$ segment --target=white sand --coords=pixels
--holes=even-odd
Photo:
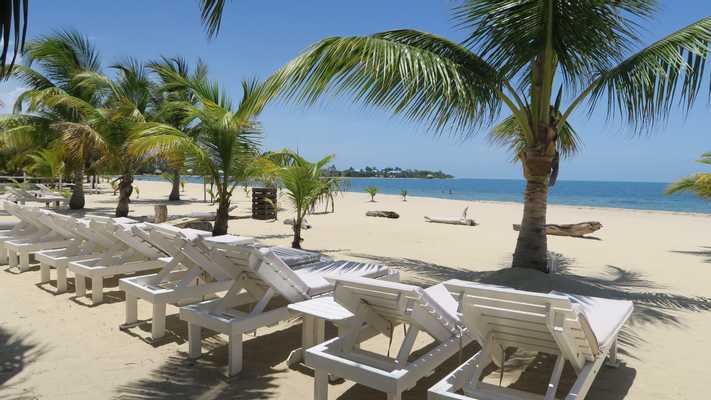
[[[510,226],[520,221],[522,205],[511,203],[473,202],[411,197],[403,203],[399,196],[378,195],[372,204],[366,194],[347,194],[337,199],[335,214],[309,216],[313,229],[305,231],[303,247],[323,251],[335,257],[369,260],[401,268],[404,280],[426,285],[452,277],[508,284],[526,289],[545,290],[552,288],[585,294],[635,300],[636,312],[624,333],[621,356],[626,365],[618,369],[603,368],[587,399],[708,399],[707,379],[711,354],[711,242],[711,216],[704,215],[612,209],[554,206],[549,208],[549,221],[555,224],[597,220],[605,227],[595,235],[601,240],[549,237],[549,249],[558,254],[562,272],[554,276],[501,269],[508,265],[517,236]],[[291,349],[297,347],[301,336],[298,322],[285,323],[245,339],[245,371],[237,378],[225,379],[218,368],[226,364],[226,341],[216,336],[205,340],[204,358],[196,363],[187,362],[186,328],[176,315],[168,318],[169,337],[154,346],[144,341],[151,329],[147,323],[126,333],[117,329],[124,316],[123,296],[114,282],[107,283],[107,303],[91,308],[71,293],[56,295],[37,287],[38,269],[20,275],[1,266],[0,277],[0,397],[37,399],[183,399],[262,398],[311,399],[313,376],[307,368],[289,369],[284,362]],[[267,244],[289,245],[291,238],[290,227],[278,222],[239,219],[230,221],[230,232],[253,236]],[[519,388],[542,392],[553,362],[547,357],[538,357],[543,363],[507,372],[505,382]],[[131,204],[131,215],[153,215],[152,205],[168,197],[169,184],[161,182],[139,182],[141,196]],[[458,216],[466,205],[480,226],[472,227],[423,223],[423,216]],[[330,398],[353,399],[367,398],[376,393],[348,381],[330,386]],[[108,194],[87,196],[89,210],[112,214],[117,198]],[[454,359],[434,375],[406,394],[405,398],[425,399],[426,389],[457,364]],[[169,205],[169,214],[185,214],[192,210],[214,210],[208,204],[187,201],[180,205]],[[397,220],[364,217],[366,210],[394,210],[402,216]],[[184,200],[202,200],[202,185],[188,184]],[[238,215],[248,215],[250,206],[242,190],[237,189]],[[150,316],[146,303],[140,302],[139,317]],[[565,380],[569,383],[575,377],[567,370]],[[387,348],[385,339],[373,345]],[[41,287],[52,291],[54,282]],[[291,215],[282,211],[280,220]]]

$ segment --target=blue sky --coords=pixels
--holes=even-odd
[[[397,28],[413,28],[445,36],[451,39],[461,39],[465,33],[453,28],[449,10],[457,2],[446,0],[272,1],[236,0],[227,5],[221,33],[216,39],[208,40],[199,22],[197,1],[139,0],[106,1],[86,0],[62,1],[32,0],[30,15],[30,37],[46,34],[57,28],[74,28],[88,36],[102,53],[104,65],[132,56],[143,61],[162,55],[181,55],[192,61],[201,58],[209,64],[211,78],[219,80],[236,98],[242,78],[264,78],[315,41],[329,36],[366,34]],[[307,107],[277,103],[271,104],[261,117],[265,131],[264,146],[269,149],[292,148],[313,159],[334,153],[337,167],[396,166],[407,168],[440,169],[460,177],[487,178],[520,178],[520,167],[511,163],[509,153],[487,144],[482,135],[466,141],[446,136],[436,138],[419,124],[407,122],[375,109],[352,105],[348,98],[329,98],[315,106]],[[711,151],[711,110],[704,96],[687,117],[676,111],[667,124],[642,137],[634,137],[620,121],[606,121],[604,109],[589,116],[583,111],[573,117],[572,122],[583,138],[583,152],[562,164],[560,179],[572,180],[669,181],[704,168],[693,161],[704,151]],[[647,43],[711,13],[711,4],[706,0],[663,0],[660,12],[644,33]],[[0,83],[0,100],[7,103],[22,89],[17,82]]]

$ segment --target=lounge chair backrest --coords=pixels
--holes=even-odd
[[[43,210],[38,210],[39,220],[53,231],[58,234],[66,238],[76,238],[77,234],[70,228],[64,224],[58,223],[54,216],[59,215],[53,211]]]
[[[49,232],[50,228],[40,220],[39,208],[19,205],[11,203],[10,209],[14,210],[13,211],[15,216],[33,226],[37,229],[41,231],[45,231]]]
[[[219,250],[235,269],[239,270],[238,274],[245,273],[253,282],[259,282],[264,287],[271,288],[289,301],[294,302],[302,301],[311,298],[308,285],[282,260],[268,248],[260,248],[254,245],[234,244],[224,245],[217,242],[219,238],[204,241],[207,246]]]
[[[100,229],[107,233],[111,233],[115,237],[132,249],[149,259],[155,259],[166,256],[163,252],[144,239],[132,233],[131,230],[134,224],[124,224],[118,223],[110,219],[91,217],[90,220],[90,227],[93,229]]]
[[[459,299],[463,321],[478,339],[482,343],[491,343],[499,346],[503,349],[512,347],[543,351],[553,354],[561,353],[574,364],[582,365],[584,359],[592,361],[599,352],[597,341],[583,314],[579,313],[568,298],[560,295],[522,291],[504,287],[456,280],[452,280],[444,283],[455,298]]]
[[[463,326],[459,321],[457,316],[448,311],[429,293],[417,286],[367,278],[335,278],[335,292],[334,297],[337,302],[356,315],[363,312],[372,312],[378,317],[367,322],[378,325],[378,321],[386,321],[392,326],[401,323],[410,324],[427,333],[439,341],[444,341],[460,333]],[[455,301],[449,297],[448,301]]]

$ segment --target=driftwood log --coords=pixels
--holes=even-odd
[[[175,219],[165,222],[168,224],[181,228],[188,228],[207,231],[212,231],[212,223],[208,221],[201,220],[200,218],[185,217],[181,218]]]
[[[367,213],[366,211],[366,216],[375,217],[379,217],[395,219],[399,218],[399,214],[393,211],[368,211]]]
[[[553,224],[548,224],[545,226],[547,235],[582,237],[585,235],[592,233],[602,228],[603,226],[600,222],[594,221],[587,222],[583,222],[574,224],[563,224],[559,225]],[[516,231],[520,231],[520,225],[514,223],[513,228]]]
[[[426,222],[435,223],[451,224],[456,225],[477,226],[476,222],[472,219],[467,218],[468,208],[467,206],[463,211],[461,218],[438,218],[425,216],[424,218]]]

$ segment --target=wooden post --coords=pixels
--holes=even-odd
[[[155,214],[154,223],[161,223],[166,222],[168,218],[167,205],[155,205],[154,208]]]

